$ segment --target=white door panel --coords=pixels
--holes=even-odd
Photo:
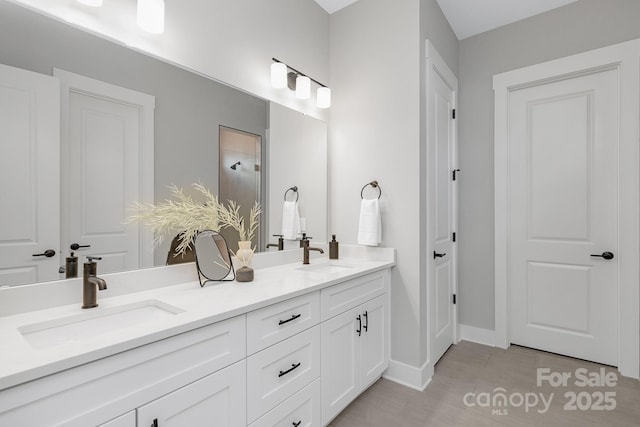
[[[453,238],[456,221],[455,191],[452,173],[456,166],[455,135],[455,121],[451,115],[455,106],[456,90],[453,77],[445,78],[442,69],[428,60],[429,86],[428,98],[429,130],[428,156],[429,174],[429,239],[431,251],[427,254],[430,266],[429,271],[430,325],[429,329],[431,345],[430,353],[434,364],[455,341],[455,312],[453,304],[453,296],[455,292],[455,258]]]
[[[0,285],[14,285],[59,279],[58,269],[60,265],[59,220],[59,198],[60,94],[59,81],[55,78],[11,67],[0,65]],[[32,255],[43,253],[47,249],[55,251],[55,255],[50,257]]]
[[[607,70],[517,90],[511,93],[509,118],[510,158],[511,239],[510,332],[511,342],[612,365],[617,364],[617,257],[611,260],[590,256],[606,251],[617,252],[617,173],[619,108],[617,70]]]
[[[71,92],[69,98],[70,198],[69,223],[69,243],[88,244],[92,247],[80,251],[79,254],[101,256],[99,271],[105,273],[138,268],[138,232],[125,222],[131,202],[139,200],[140,187],[137,166],[139,162],[139,110],[129,105],[80,93]]]
[[[82,246],[76,253],[80,258],[89,255],[102,257],[98,267],[98,274],[128,270],[153,265],[152,234],[139,223],[127,223],[134,202],[153,202],[153,119],[155,100],[152,96],[61,70],[55,68],[54,73],[63,83],[63,103],[62,180],[62,205],[61,242],[65,251],[69,251],[72,244],[76,243]]]

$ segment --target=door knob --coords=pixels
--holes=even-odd
[[[70,249],[76,251],[74,250],[78,250],[80,248],[87,248],[91,246],[89,245],[81,245],[77,243],[74,243],[70,245]]]
[[[445,257],[443,256],[446,256],[446,253],[438,253],[435,251],[433,251],[433,259]]]
[[[43,252],[44,253],[36,254],[32,254],[32,256],[37,257],[42,256],[50,258],[51,257],[55,256],[56,252],[56,251],[52,249],[48,249]]]
[[[614,258],[614,254],[611,252],[607,251],[600,254],[591,254],[591,257],[601,257],[607,260],[610,260]]]

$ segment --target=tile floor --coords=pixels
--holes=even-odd
[[[615,368],[517,346],[505,350],[463,341],[451,347],[435,367],[435,374],[426,390],[421,392],[381,379],[366,391],[331,422],[330,427],[431,427],[448,426],[497,427],[512,426],[577,427],[596,426],[611,427],[640,426],[640,381],[620,376]],[[538,386],[538,371],[542,376],[544,368],[554,379],[564,373],[570,373],[566,386],[553,387],[547,380]],[[602,380],[601,367],[610,383],[603,386],[590,383],[581,387],[585,374]],[[509,401],[501,406],[499,400],[492,400],[502,392]],[[530,406],[527,411],[524,401],[529,400]]]

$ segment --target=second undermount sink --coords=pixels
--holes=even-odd
[[[180,313],[184,310],[157,300],[145,300],[129,304],[102,309],[96,308],[81,314],[40,322],[19,327],[18,330],[31,346],[35,348],[44,348],[56,346],[66,343],[75,342],[134,326],[154,322]]]
[[[298,268],[301,270],[326,274],[330,274],[342,272],[346,270],[354,268],[348,265],[332,262],[327,263],[323,263],[311,264]]]

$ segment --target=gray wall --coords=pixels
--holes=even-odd
[[[421,110],[424,82],[424,39],[429,37],[452,68],[456,68],[457,42],[435,0],[406,0],[398,3],[385,0],[364,0],[355,3],[331,16],[330,41],[331,84],[333,92],[329,134],[329,167],[330,233],[335,233],[341,243],[356,243],[361,187],[374,179],[378,180],[383,192],[381,200],[383,239],[382,246],[397,248],[397,266],[392,270],[391,301],[391,359],[417,369],[427,360],[426,306],[424,302],[425,280],[420,225],[424,210],[421,150],[424,115]]]
[[[459,161],[462,170],[460,184],[460,238],[459,242],[460,268],[459,285],[460,291],[460,324],[494,330],[494,240],[493,143],[494,105],[492,85],[492,75],[499,73],[640,37],[640,0],[581,0],[561,8],[460,41],[459,73]]]
[[[201,182],[216,192],[218,187],[218,126],[222,125],[264,136],[268,126],[267,115],[268,105],[266,101],[123,47],[7,2],[0,1],[0,63],[49,75],[55,67],[153,95],[156,99],[155,120],[155,200],[163,200],[168,194],[166,187],[173,183],[180,187],[190,187],[193,182]],[[166,252],[161,246],[156,253],[156,263],[164,264]]]

